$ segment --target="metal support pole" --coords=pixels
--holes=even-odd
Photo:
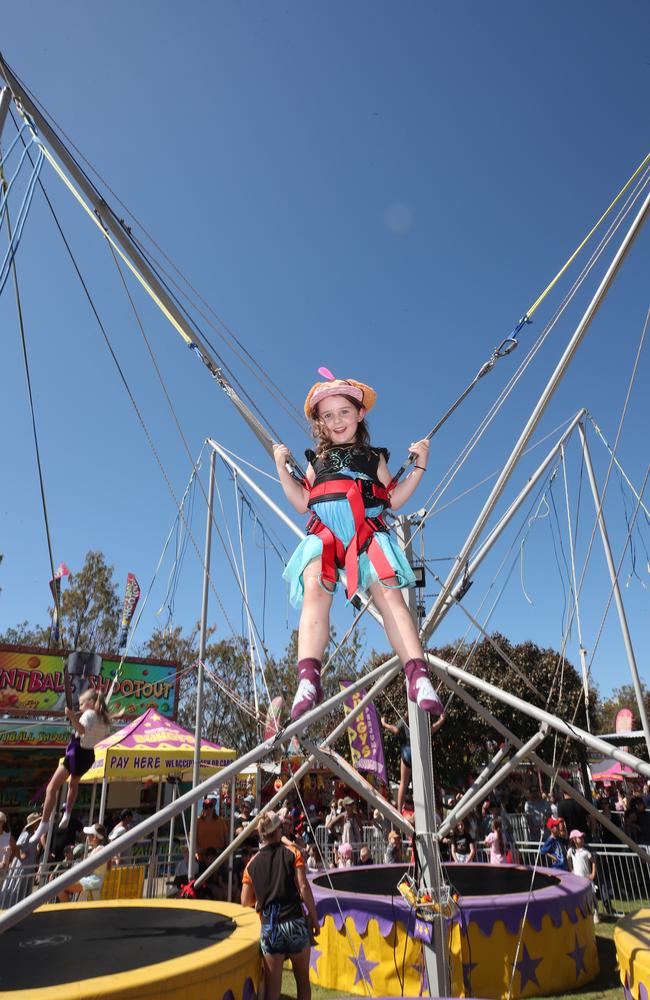
[[[650,864],[650,854],[639,846],[612,821],[598,811],[591,802],[560,776],[553,767],[538,756],[535,752],[531,752],[528,757],[538,770],[545,774],[581,806],[621,842],[627,846],[645,862]],[[466,703],[469,707],[489,725],[511,742],[515,746],[520,748],[524,742],[514,734],[479,702],[462,686],[447,678],[446,683],[453,693]]]
[[[200,765],[203,719],[203,701],[204,663],[207,640],[207,626],[213,510],[216,454],[212,452],[210,460],[210,467],[203,572],[202,597],[199,650],[197,672],[194,755],[192,778],[192,787],[194,788],[200,783]],[[188,881],[192,879],[196,870],[196,847],[198,804],[195,800],[191,808],[189,857],[188,862]]]
[[[157,859],[158,837],[158,827],[154,827],[151,849],[151,861],[150,894],[153,896],[157,895],[157,882],[158,872]],[[158,777],[157,784],[156,802],[155,809],[156,814],[160,811],[161,805],[162,784],[161,777]]]
[[[102,781],[99,811],[98,818],[98,823],[103,824],[105,819],[106,806],[107,802],[108,782],[105,776]]]
[[[438,840],[443,836],[442,830],[450,823],[453,826],[456,821],[457,812],[468,800],[473,799],[479,791],[483,792],[484,785],[490,776],[494,771],[510,753],[511,746],[508,740],[500,748],[483,770],[475,779],[459,800],[453,807],[447,815],[444,821],[438,829]]]
[[[463,546],[447,578],[422,627],[422,634],[426,637],[430,634],[431,628],[447,599],[449,593],[463,572],[471,552],[490,516],[528,442],[568,368],[619,269],[646,219],[650,206],[650,193],[648,195],[624,238],[609,267],[534,408],[525,426]]]
[[[530,757],[531,752],[537,749],[546,737],[548,728],[544,723],[539,731],[525,744],[485,783],[484,787],[462,803],[457,804],[441,825],[438,831],[438,838],[442,839],[452,829],[455,822],[459,822],[473,810],[477,804],[481,801],[495,788],[502,782],[507,775],[524,760]]]
[[[442,885],[439,846],[434,835],[436,808],[434,792],[433,767],[431,744],[431,721],[429,715],[407,698],[409,728],[412,759],[412,780],[418,855],[419,859],[421,884],[434,890],[435,898],[439,898]],[[422,942],[430,997],[447,996],[448,991],[443,922],[441,918],[433,920],[433,938],[430,943]],[[412,554],[411,527],[407,518],[399,517],[397,528],[398,539],[409,562]],[[413,619],[417,622],[416,596],[413,589],[408,589],[409,606]]]
[[[93,782],[92,787],[88,821],[88,826],[93,824],[97,787],[97,782]]]
[[[173,851],[173,846],[175,826],[175,816],[172,815],[170,822],[169,836],[167,858],[167,870],[168,878],[171,873],[171,867]],[[171,801],[174,802],[177,797],[178,785],[175,781],[172,787],[172,794]]]
[[[235,775],[231,778],[230,793],[230,805],[229,828],[229,840],[231,843],[234,839],[236,784],[237,776]],[[234,855],[232,852],[228,859],[228,902],[232,902],[233,878],[233,861]]]
[[[596,510],[597,520],[606,560],[627,658],[638,707],[639,715],[649,757],[650,759],[650,728],[644,701],[643,691],[640,680],[634,650],[626,616],[608,534],[603,513],[602,504],[597,485],[586,436],[583,424],[578,427],[582,444],[585,463]]]
[[[11,102],[11,92],[9,87],[4,87],[0,92],[0,138],[1,138]],[[0,163],[1,161],[1,152],[0,154]]]
[[[394,657],[360,678],[355,679],[347,688],[335,694],[295,722],[291,723],[275,737],[264,742],[178,798],[176,802],[167,804],[155,815],[147,818],[126,832],[120,839],[120,847],[124,850],[141,839],[195,802],[221,785],[246,767],[263,759],[280,743],[285,743],[306,731],[315,722],[339,707],[352,693],[369,684],[374,684],[369,700],[392,681],[400,669],[398,658]],[[63,873],[9,909],[0,913],[0,933],[18,923],[42,904],[48,901],[81,877],[90,873],[114,855],[116,849],[112,843],[101,848],[72,869]],[[347,725],[347,718],[343,724],[343,732]],[[361,702],[356,710],[363,710]]]
[[[630,767],[638,773],[650,778],[650,763],[643,761],[631,754],[614,746],[574,725],[565,722],[556,716],[523,700],[468,672],[451,664],[432,654],[427,654],[427,658],[435,673],[439,678],[445,681],[449,678],[461,681],[480,690],[501,702],[535,719],[540,723],[545,722],[563,736],[572,738],[606,756],[613,757],[621,763]]]

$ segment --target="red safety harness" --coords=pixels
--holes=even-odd
[[[360,554],[366,553],[380,580],[383,581],[395,576],[395,570],[385,555],[376,538],[376,533],[389,531],[382,514],[375,517],[366,517],[366,507],[390,506],[390,489],[368,480],[344,478],[326,480],[313,487],[304,482],[310,493],[309,507],[323,500],[347,499],[353,515],[355,533],[347,546],[320,519],[314,509],[306,528],[307,533],[320,537],[322,544],[322,559],[321,580],[332,591],[337,583],[338,569],[345,569],[347,578],[346,593],[349,600],[358,590],[358,559]]]

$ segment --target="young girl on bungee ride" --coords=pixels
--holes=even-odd
[[[66,829],[68,825],[76,798],[80,779],[92,765],[95,758],[94,747],[109,734],[111,719],[104,696],[100,691],[90,688],[81,694],[79,701],[79,713],[67,707],[65,711],[74,731],[63,757],[49,782],[46,793],[41,821],[29,841],[35,843],[47,832],[51,816],[55,808],[59,789],[70,778],[64,813],[59,823],[59,829]]]
[[[312,512],[305,539],[298,545],[283,574],[290,586],[290,600],[295,607],[302,607],[298,639],[298,686],[290,715],[294,721],[322,701],[321,662],[329,637],[330,606],[341,568],[346,570],[347,599],[351,600],[359,588],[369,591],[382,618],[388,639],[405,667],[409,698],[430,714],[440,715],[444,709],[432,685],[416,625],[399,590],[416,585],[412,569],[399,547],[393,541],[381,516],[386,508],[398,509],[410,498],[426,471],[429,445],[427,439],[411,443],[409,451],[415,456],[414,468],[406,479],[394,485],[387,466],[388,450],[371,446],[365,416],[375,403],[376,393],[368,386],[353,379],[339,380],[326,370],[319,370],[328,380],[314,384],[307,396],[304,407],[317,443],[316,451],[305,452],[309,462],[304,483],[293,478],[286,467],[291,455],[283,444],[273,446],[280,482],[289,502],[300,513]]]

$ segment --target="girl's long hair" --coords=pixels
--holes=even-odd
[[[310,419],[312,435],[317,445],[316,450],[317,457],[323,457],[329,449],[335,446],[328,434],[327,428],[323,421],[316,415]],[[365,449],[369,449],[371,445],[369,429],[365,418],[358,423],[358,427],[354,444]],[[341,393],[344,398],[355,407],[358,413],[362,408],[358,400]]]
[[[92,688],[83,693],[81,697],[88,696],[93,696],[93,709],[102,720],[106,726],[110,726],[113,718],[109,711],[107,701],[102,691]]]

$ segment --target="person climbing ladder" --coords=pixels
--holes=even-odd
[[[298,640],[298,687],[290,714],[294,721],[323,700],[320,675],[322,659],[329,637],[329,618],[332,598],[341,568],[346,570],[348,601],[360,589],[369,590],[382,617],[388,639],[405,667],[409,698],[432,715],[440,715],[444,709],[432,685],[416,626],[399,590],[416,585],[412,569],[399,547],[393,542],[382,516],[385,508],[398,509],[410,498],[425,473],[429,447],[427,439],[413,442],[409,450],[415,457],[415,467],[405,480],[395,485],[386,464],[390,453],[384,448],[372,448],[365,417],[376,401],[375,390],[353,379],[337,380],[325,369],[319,370],[327,379],[314,385],[306,396],[305,407],[317,448],[306,452],[309,463],[304,481],[298,482],[289,472],[290,451],[282,444],[274,445],[274,456],[283,491],[298,513],[311,512],[307,537],[298,545],[284,572],[293,606],[302,607]]]

